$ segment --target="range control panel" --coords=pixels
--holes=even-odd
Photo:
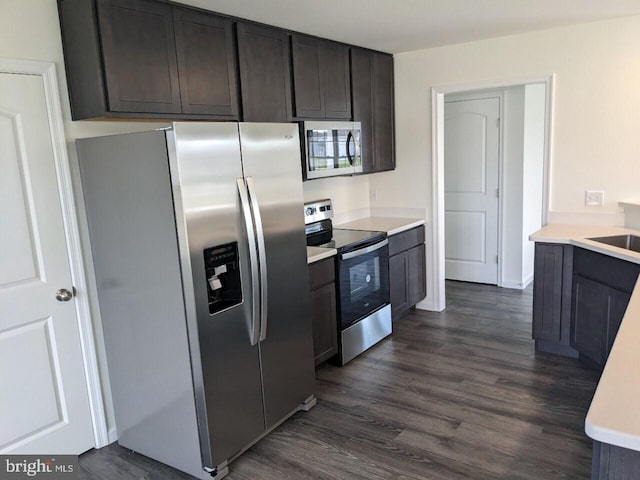
[[[322,220],[329,219],[333,217],[333,210],[332,203],[330,199],[325,199],[307,203],[304,204],[304,212],[305,224],[316,222]]]

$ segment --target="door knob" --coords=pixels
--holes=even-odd
[[[64,288],[63,288],[56,291],[56,299],[61,302],[65,302],[70,301],[73,297],[73,293],[70,291]]]

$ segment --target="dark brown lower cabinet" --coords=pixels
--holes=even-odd
[[[313,339],[315,363],[316,366],[332,357],[338,353],[337,318],[335,275],[335,266],[333,257],[309,264],[311,297]]]
[[[573,296],[574,303],[573,314],[572,344],[582,355],[599,365],[603,365],[606,357],[605,343],[609,313],[609,287],[580,276],[575,276]]]
[[[594,441],[593,446],[592,480],[634,480],[640,478],[640,452],[600,442]]]
[[[390,298],[392,309],[392,316],[394,320],[401,316],[426,296],[426,270],[424,236],[424,225],[389,237],[389,276]]]
[[[573,262],[573,278],[571,324],[571,345],[580,353],[580,357],[596,368],[604,367],[622,321],[640,270],[639,265],[602,254],[575,247]]]
[[[572,296],[573,245],[536,243],[535,248],[533,302],[532,336],[536,343],[536,351],[541,351],[573,357],[577,357],[578,353],[570,344]]]
[[[604,366],[625,313],[631,295],[581,276],[575,275],[573,285],[574,290],[573,295],[574,304],[573,313],[572,345],[579,351],[582,356],[602,367]]]

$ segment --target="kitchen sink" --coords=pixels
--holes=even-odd
[[[591,238],[589,240],[625,249],[637,252],[640,252],[640,236],[632,235],[628,234],[626,235],[619,235],[609,236],[603,237]]]

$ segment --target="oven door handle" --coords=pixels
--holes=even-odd
[[[346,260],[361,256],[370,253],[379,249],[387,245],[388,245],[388,238],[378,243],[372,245],[363,249],[359,249],[354,251],[342,254],[341,257],[342,260]]]

